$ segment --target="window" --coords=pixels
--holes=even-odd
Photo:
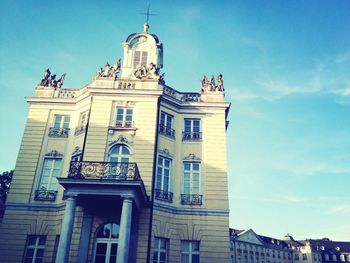
[[[184,121],[184,125],[183,140],[197,141],[201,140],[200,123],[200,119],[185,119]]]
[[[59,243],[60,235],[56,235],[54,246],[53,251],[52,262],[55,262],[56,260],[57,252]]]
[[[47,200],[51,201],[55,200],[57,192],[57,188],[58,184],[56,177],[60,176],[62,163],[62,158],[56,157],[45,157],[44,159],[42,172],[41,175],[39,186],[39,190],[37,190],[35,196],[35,200]]]
[[[305,260],[307,260],[307,256],[304,252],[302,255],[302,259]]]
[[[332,260],[335,261],[337,261],[337,257],[334,253],[332,256]]]
[[[30,235],[27,238],[25,253],[24,259],[23,263],[39,263],[43,262],[44,249],[45,249],[46,236],[42,236]]]
[[[116,111],[116,121],[115,126],[119,128],[129,128],[133,127],[132,114],[133,116],[133,109],[129,108],[117,108]]]
[[[95,247],[94,254],[94,263],[114,263],[116,262],[118,246],[119,232],[119,225],[117,224],[111,223],[107,223],[102,226],[98,231],[96,237]]]
[[[299,259],[299,254],[295,254],[295,260],[298,261]]]
[[[49,136],[52,137],[68,137],[69,132],[69,128],[70,116],[64,115],[55,115],[54,124],[49,130]]]
[[[165,201],[172,202],[173,195],[170,190],[171,178],[172,161],[171,159],[160,156],[158,158],[157,171],[155,195],[156,199]]]
[[[181,241],[181,263],[199,263],[200,261],[200,242],[198,241]]]
[[[327,254],[325,254],[325,260],[328,261],[329,261],[329,255]]]
[[[147,51],[135,51],[134,56],[133,67],[136,68],[140,67],[141,66],[147,66],[147,55],[148,57]]]
[[[176,130],[172,129],[173,125],[173,116],[168,114],[164,112],[161,112],[160,119],[159,129],[159,133],[173,138],[175,137],[175,131]]]
[[[76,128],[75,131],[75,135],[77,135],[81,134],[85,132],[88,119],[89,112],[87,111],[80,114],[80,116],[79,124]]]
[[[167,261],[167,254],[168,244],[168,240],[163,238],[155,238],[154,248],[153,257],[153,263],[166,263]]]
[[[202,195],[200,195],[200,163],[198,162],[184,162],[183,187],[183,193],[181,196],[181,203],[184,204],[202,204]]]
[[[135,176],[134,172],[136,171],[135,168],[135,164],[133,164],[129,163],[130,159],[130,153],[129,148],[122,144],[117,144],[111,148],[108,158],[109,163],[106,163],[106,167],[105,168],[106,172],[105,176],[110,177],[121,179],[128,179],[131,175],[131,177]]]

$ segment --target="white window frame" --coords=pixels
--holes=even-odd
[[[115,144],[109,149],[108,158],[108,162],[112,162],[121,163],[124,158],[128,158],[128,161],[125,163],[130,163],[131,159],[131,152],[130,147],[129,147],[125,144]],[[118,153],[112,153],[113,149],[119,146],[120,146],[119,149]],[[123,152],[123,148],[126,148],[129,152],[129,154],[124,154]],[[111,161],[111,158],[115,158],[118,160],[116,161]]]
[[[169,239],[157,237],[155,237],[154,250],[153,256],[152,263],[167,263],[168,261],[168,253]],[[165,254],[165,261],[161,261],[160,257],[162,252],[163,253]],[[165,248],[161,248],[161,241],[164,241],[165,245]],[[157,253],[157,259],[154,259],[154,253]],[[158,242],[155,241],[159,240],[158,241]]]
[[[199,194],[199,196],[202,192],[201,185],[201,162],[189,161],[183,161],[183,165],[182,182],[182,194],[191,194],[189,195],[195,194]],[[199,168],[198,169],[198,178],[199,176],[198,185],[198,193],[195,193],[193,190],[194,186],[193,185],[193,179],[194,175],[193,171],[193,166],[194,164],[198,164]],[[188,170],[185,170],[185,164],[189,164],[190,165],[189,176],[189,189],[190,189],[188,193],[186,192],[185,191],[185,172]]]
[[[39,182],[39,186],[38,188],[39,190],[43,190],[43,182],[44,175],[45,165],[48,160],[52,160],[53,161],[49,170],[50,171],[49,173],[47,186],[44,186],[44,189],[50,191],[57,191],[58,186],[58,182],[53,182],[57,177],[61,175],[63,162],[63,158],[61,157],[59,157],[45,156],[43,161],[41,173]],[[55,168],[55,165],[57,161],[60,161],[59,171],[57,176],[52,175]],[[52,185],[55,185],[55,187],[52,187]]]
[[[148,58],[148,51],[142,50],[135,50],[133,56],[133,68],[135,69],[141,66],[147,66]],[[136,61],[137,53],[138,55],[138,61]]]
[[[157,190],[161,190],[165,192],[171,192],[172,182],[172,159],[164,156],[162,155],[158,155],[157,164],[157,171],[156,184],[156,188]],[[168,187],[166,190],[164,186],[165,178],[165,170],[167,169],[169,170]],[[158,174],[159,169],[161,169],[161,187],[159,188],[157,188],[159,179]],[[165,167],[165,161],[168,160],[169,162],[169,168]],[[162,159],[162,163],[160,165],[159,161],[160,157]]]
[[[192,256],[194,255],[198,255],[199,257],[198,263],[199,261],[200,263],[200,241],[186,240],[182,240],[181,243],[181,262],[183,262],[183,256],[185,256],[185,255],[189,257],[189,259],[188,263],[193,263],[192,260]],[[189,245],[189,251],[182,251],[182,243],[188,243]],[[198,243],[198,246],[199,250],[197,251],[193,251],[193,247],[195,243]]]
[[[106,246],[105,263],[108,263],[110,258],[111,248],[113,244],[116,244],[117,246],[117,253],[118,255],[118,250],[119,238],[112,238],[111,233],[110,233],[108,238],[101,238],[96,237],[95,240],[94,245],[93,262],[95,263],[96,257],[97,248],[98,244],[106,244]],[[118,225],[119,227],[121,226],[115,223],[106,223],[101,226],[102,227],[104,227],[106,225]],[[100,231],[101,228],[100,227],[98,231]],[[121,232],[118,232],[118,236],[119,234]]]
[[[129,107],[116,107],[115,114],[115,126],[119,128],[129,128],[133,127],[133,121],[134,109]],[[122,116],[122,120],[118,120],[118,116]],[[121,110],[124,112],[121,114],[119,114],[118,111]],[[127,120],[127,117],[130,117],[131,115],[131,120]],[[131,114],[129,113],[128,115],[128,111],[131,110]]]
[[[70,115],[56,114],[55,113],[54,118],[53,128],[62,129],[69,129],[70,121]],[[61,118],[62,119],[58,122],[57,123],[57,118]],[[56,125],[57,124],[59,125]]]
[[[25,253],[23,260],[23,262],[27,262],[26,259],[27,259],[28,249],[34,249],[33,256],[29,258],[32,258],[31,263],[35,263],[37,259],[42,259],[43,261],[45,251],[46,237],[47,236],[39,235],[28,235],[27,238]],[[31,245],[29,245],[29,239],[36,237],[35,244]],[[37,254],[39,249],[41,249],[43,250],[43,254],[41,258],[37,257]],[[38,244],[40,243],[40,238],[43,238],[44,240],[44,244],[42,245]]]
[[[173,125],[174,117],[174,116],[163,111],[161,111],[160,124],[167,128],[171,128],[172,130],[174,123]],[[162,116],[164,116],[164,121],[162,124]],[[169,121],[170,119],[170,126],[168,125]]]

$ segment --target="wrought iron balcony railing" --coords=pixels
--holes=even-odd
[[[34,199],[38,201],[55,201],[57,195],[57,191],[53,190],[49,190],[41,189],[42,190],[37,190],[35,191],[35,195]]]
[[[86,132],[86,125],[82,126],[79,126],[75,128],[75,136],[82,134]]]
[[[182,140],[185,141],[200,141],[202,138],[202,132],[183,132],[183,135]]]
[[[202,195],[198,194],[181,194],[181,204],[186,205],[202,205]]]
[[[175,130],[169,127],[167,127],[161,124],[159,124],[158,129],[159,133],[172,138],[175,138]]]
[[[115,121],[115,127],[118,128],[133,128],[134,126],[134,122],[132,121],[117,121],[119,120]]]
[[[51,137],[68,137],[70,128],[60,128],[52,127],[49,130],[49,132],[48,136]]]
[[[103,179],[103,178],[107,179],[128,180],[141,180],[138,168],[136,163],[116,162],[100,162],[78,161],[72,161],[70,165],[69,173],[68,174],[68,178],[93,179]]]
[[[171,203],[173,202],[173,194],[172,192],[162,191],[164,190],[155,189],[155,197],[158,201],[159,200]]]

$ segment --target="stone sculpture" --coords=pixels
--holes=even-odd
[[[218,91],[222,92],[224,91],[223,80],[223,76],[220,72],[216,79],[217,83],[215,83],[215,79],[213,75],[209,81],[205,74],[201,80],[202,89],[200,90],[203,92],[213,92]]]
[[[41,86],[57,88],[61,88],[63,84],[66,74],[62,74],[59,80],[56,80],[56,74],[51,74],[50,70],[48,68],[44,73],[44,75],[39,84]]]

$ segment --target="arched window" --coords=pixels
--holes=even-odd
[[[119,225],[114,223],[105,223],[98,231],[96,237],[94,257],[94,263],[116,263],[118,245],[119,233]]]
[[[108,161],[111,162],[123,162],[128,163],[130,160],[130,152],[128,148],[124,145],[122,144],[118,144],[114,146],[113,147],[111,150],[110,149]]]

